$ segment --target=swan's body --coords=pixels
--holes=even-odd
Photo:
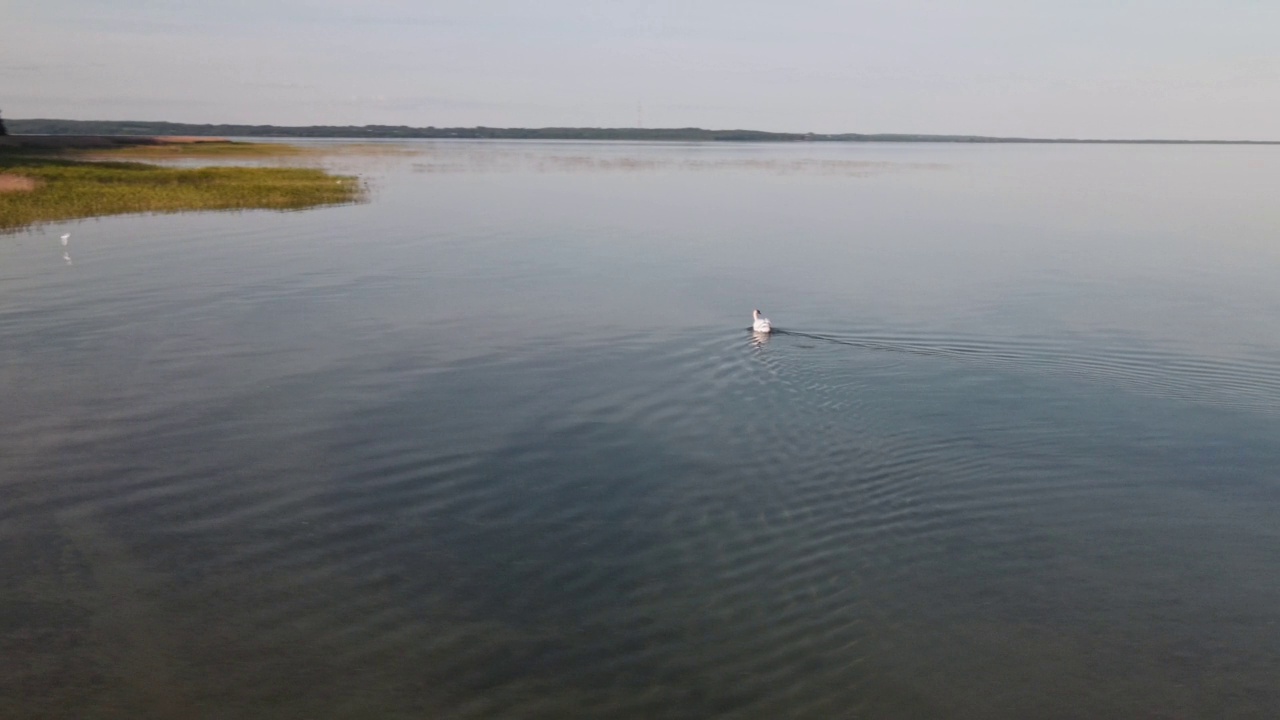
[[[67,246],[69,241],[70,233],[68,233],[60,236],[61,243],[63,246]]]
[[[769,333],[773,330],[769,319],[761,315],[760,311],[757,309],[753,311],[753,331],[760,333]]]

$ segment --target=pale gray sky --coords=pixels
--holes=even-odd
[[[398,0],[114,0],[0,0],[0,107],[6,116],[281,124],[405,124],[419,126],[631,126],[745,128],[780,131],[953,133],[1032,136],[1280,139],[1280,0],[794,0],[790,2],[751,0],[483,0],[442,2]]]

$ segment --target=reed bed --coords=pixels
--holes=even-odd
[[[320,169],[288,167],[221,167],[177,168],[134,162],[93,162],[58,156],[0,152],[0,175],[29,179],[28,188],[0,193],[0,231],[13,231],[44,222],[118,214],[257,209],[291,210],[361,201],[365,190],[357,178],[332,175]]]
[[[169,139],[161,142],[76,151],[76,154],[86,158],[99,159],[143,160],[223,158],[294,158],[322,154],[320,149],[282,143],[243,142],[229,141],[186,141],[179,139]]]

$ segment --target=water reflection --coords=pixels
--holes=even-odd
[[[663,148],[608,148],[608,152],[592,154],[571,153],[554,147],[532,150],[472,145],[464,147],[442,145],[425,149],[421,154],[424,159],[411,165],[414,173],[452,173],[529,171],[539,173],[601,173],[708,172],[746,172],[785,176],[791,175],[863,177],[891,172],[947,169],[951,165],[935,162],[913,162],[811,157],[745,157],[724,155],[719,147],[686,148],[684,152],[663,153]]]
[[[508,176],[415,173],[394,153],[357,167],[378,187],[370,205],[319,212],[118,216],[93,223],[93,261],[68,277],[49,270],[49,233],[0,244],[0,578],[0,717],[187,717],[208,697],[247,716],[340,717],[1032,717],[1046,705],[1083,717],[1272,717],[1280,582],[1274,467],[1280,467],[1280,372],[1272,188],[1280,164],[1221,149],[519,146],[487,145],[521,170]],[[777,178],[766,169],[836,151],[898,161],[941,158],[962,172]],[[746,315],[756,303],[781,312],[785,326],[757,335]],[[1201,171],[1222,166],[1223,194],[1207,194]],[[1145,156],[1186,163],[1181,173],[1140,165]],[[674,170],[686,162],[718,162],[719,175]],[[461,142],[424,158],[468,161]],[[314,688],[357,688],[338,704]]]

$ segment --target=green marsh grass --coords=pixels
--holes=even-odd
[[[0,192],[0,232],[13,231],[44,222],[119,214],[252,209],[291,210],[361,201],[365,191],[357,178],[331,175],[317,168],[277,167],[221,167],[177,168],[133,162],[102,162],[71,159],[68,153],[55,155],[0,151],[0,174],[30,178],[37,185],[33,191]]]

